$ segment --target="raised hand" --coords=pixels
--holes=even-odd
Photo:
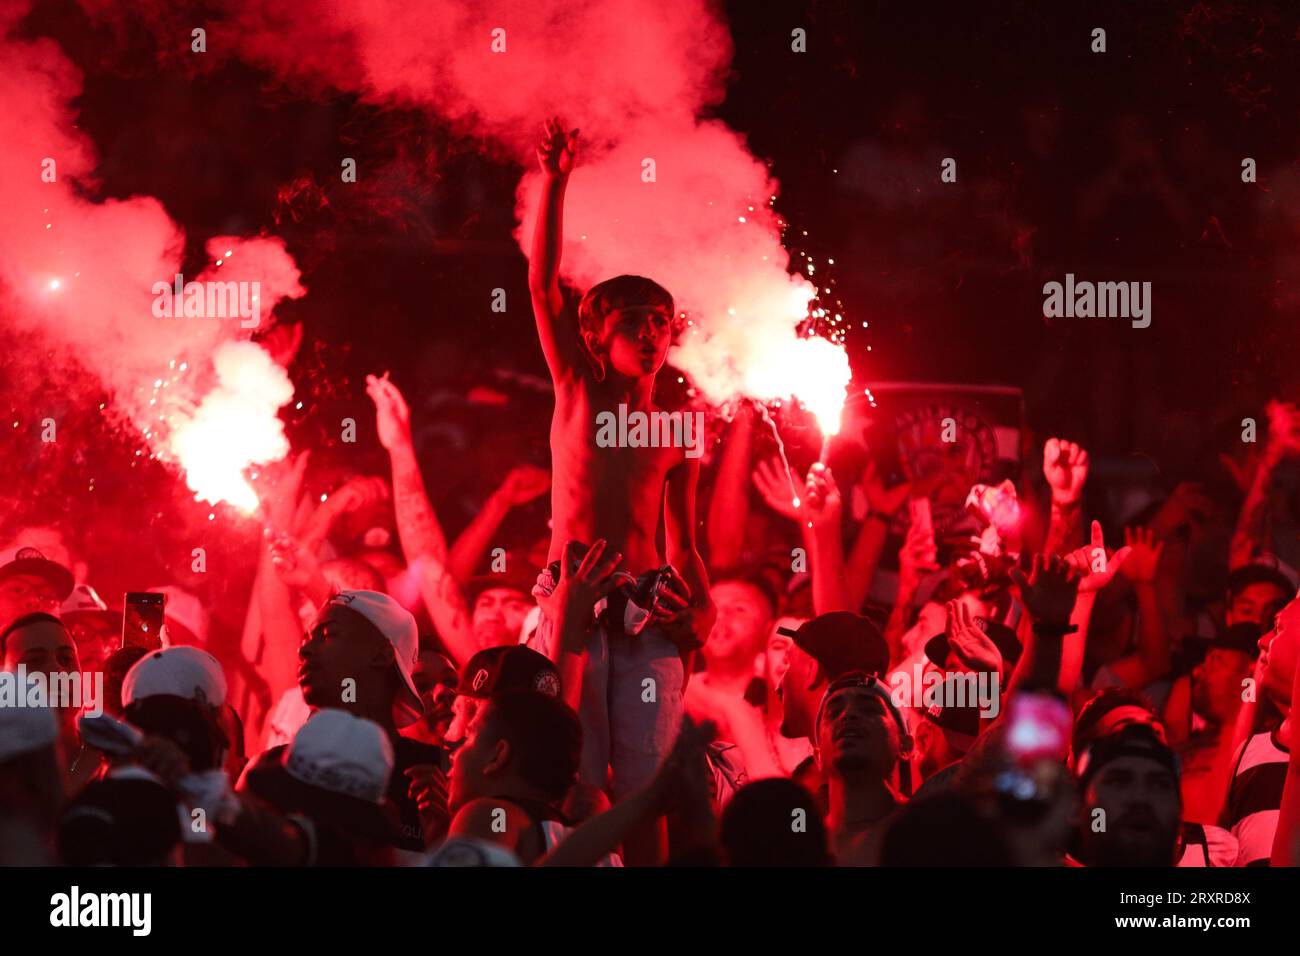
[[[1198,482],[1182,482],[1176,486],[1151,519],[1148,526],[1158,537],[1167,538],[1188,522],[1203,523],[1214,513],[1215,505]],[[1249,490],[1253,469],[1247,473],[1237,470],[1231,471],[1236,482],[1244,479],[1243,491]],[[1235,468],[1236,462],[1228,458]]]
[[[976,621],[967,604],[957,599],[946,604],[946,633],[950,650],[964,666],[975,672],[988,672],[1001,673],[1002,657],[996,646]]]
[[[1078,590],[1079,572],[1063,558],[1056,556],[1034,555],[1028,567],[1028,573],[1018,567],[1013,567],[1009,573],[1019,589],[1022,601],[1034,622],[1063,627],[1068,625],[1075,603]]]
[[[1098,591],[1110,583],[1132,552],[1132,548],[1127,545],[1111,553],[1106,550],[1100,522],[1095,520],[1091,524],[1091,539],[1089,545],[1076,550],[1065,556],[1066,562],[1081,575],[1078,584],[1079,593],[1088,593]]]
[[[867,498],[870,511],[887,518],[896,514],[906,501],[913,485],[909,482],[904,482],[886,490],[879,477],[875,462],[869,459],[861,477],[861,486]]]
[[[523,505],[545,493],[550,487],[550,474],[546,469],[530,464],[523,464],[512,468],[500,488],[500,493],[511,507]]]
[[[1122,575],[1135,584],[1151,583],[1155,577],[1159,559],[1165,544],[1158,540],[1152,530],[1145,528],[1125,528],[1125,540],[1130,552],[1127,559],[1122,566]]]
[[[932,529],[915,520],[909,527],[903,544],[899,551],[900,580],[915,586],[923,575],[939,569],[937,561],[937,549]]]
[[[307,450],[300,453],[287,462],[280,462],[263,470],[271,483],[271,492],[260,494],[265,514],[273,528],[283,531],[292,529],[311,452]]]
[[[551,177],[566,176],[570,174],[574,166],[579,129],[574,129],[566,134],[564,124],[559,117],[552,117],[544,122],[544,137],[537,150],[539,164],[544,174]]]
[[[1076,503],[1080,499],[1088,475],[1089,463],[1088,453],[1081,445],[1055,438],[1049,438],[1044,445],[1043,473],[1051,489],[1053,503],[1064,505]]]
[[[416,804],[426,837],[445,833],[449,826],[451,817],[448,805],[448,783],[446,775],[438,766],[430,764],[421,764],[408,767],[404,772],[409,780],[408,795]]]
[[[553,618],[564,619],[566,614],[580,614],[583,621],[588,621],[596,602],[613,588],[616,582],[614,574],[622,558],[621,553],[614,553],[606,557],[607,540],[599,539],[584,551],[578,541],[569,541],[565,546],[561,561],[561,574],[554,591],[549,597],[538,599],[544,610]]]
[[[376,406],[376,421],[378,436],[384,448],[390,450],[404,444],[410,444],[411,439],[410,426],[410,410],[405,398],[397,387],[388,377],[387,371],[382,377],[366,375],[366,391]]]
[[[759,462],[753,474],[753,482],[763,499],[772,510],[794,521],[803,520],[800,508],[802,503],[797,486],[792,490],[791,481],[784,466],[777,457],[766,461]]]
[[[711,774],[707,760],[707,748],[717,735],[717,725],[708,720],[697,723],[688,716],[683,716],[680,730],[670,754],[664,759],[648,787],[655,805],[662,809],[678,801],[689,807],[705,807],[712,800],[709,791]]]
[[[842,497],[831,471],[828,466],[818,462],[811,465],[801,502],[800,511],[812,527],[837,527],[842,513]]]
[[[375,504],[388,501],[390,497],[389,483],[383,478],[376,476],[353,476],[338,489],[328,496],[326,503],[334,514],[340,514],[360,511]]]
[[[305,590],[320,572],[318,563],[310,551],[302,546],[298,540],[289,534],[271,532],[269,536],[269,546],[272,565],[278,576],[288,587]]]

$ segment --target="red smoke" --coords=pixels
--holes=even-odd
[[[94,373],[113,399],[114,410],[141,432],[159,458],[174,458],[170,437],[195,411],[212,382],[211,358],[221,343],[247,338],[254,331],[238,318],[157,317],[155,284],[172,285],[180,267],[185,236],[156,199],[145,196],[97,202],[94,147],[78,129],[71,104],[81,91],[81,77],[52,40],[18,40],[12,33],[29,9],[26,2],[0,1],[0,143],[0,305],[9,322],[50,348],[57,364],[74,363]],[[213,261],[201,276],[185,276],[184,281],[259,282],[260,326],[267,327],[274,306],[282,297],[303,295],[297,270],[279,240],[218,237],[208,242]]]

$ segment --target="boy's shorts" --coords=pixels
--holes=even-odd
[[[683,713],[684,666],[677,646],[657,626],[649,625],[633,636],[597,623],[589,639],[579,714],[584,733],[580,780],[608,791],[615,802],[649,782],[674,744]],[[553,623],[544,612],[525,644],[552,659],[556,635]],[[556,587],[549,567],[540,573],[533,594],[547,597]]]

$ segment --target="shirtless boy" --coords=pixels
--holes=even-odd
[[[666,592],[646,627],[636,634],[612,633],[613,627],[595,626],[586,650],[580,711],[584,735],[581,780],[609,790],[615,800],[649,782],[663,757],[670,753],[681,719],[686,657],[708,636],[713,614],[705,568],[695,545],[695,495],[699,464],[680,447],[597,447],[597,415],[603,412],[656,412],[653,387],[672,340],[674,308],[670,293],[647,278],[623,275],[599,283],[584,296],[576,315],[564,309],[559,282],[563,200],[574,161],[577,131],[567,132],[557,119],[548,121],[537,155],[545,178],[529,269],[530,289],[541,346],[554,383],[555,407],[550,434],[553,468],[550,561],[563,560],[570,541],[593,545],[590,557],[639,575],[669,564],[677,571],[686,588]],[[556,627],[544,617],[531,643],[558,663]],[[557,583],[545,571],[539,580],[539,594],[547,596]],[[656,543],[662,521],[664,554]]]

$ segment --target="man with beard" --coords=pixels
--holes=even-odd
[[[1078,770],[1082,803],[1077,832],[1075,860],[1085,866],[1173,867],[1181,854],[1181,801],[1176,757],[1149,725],[1131,724],[1095,740],[1079,760]]]
[[[691,679],[684,696],[685,709],[697,723],[708,720],[716,725],[719,739],[735,744],[745,775],[750,779],[781,776],[794,767],[808,754],[793,753],[782,760],[786,741],[780,737],[773,722],[766,720],[763,708],[764,684],[757,674],[757,660],[763,654],[776,612],[776,597],[760,578],[736,576],[724,577],[712,586],[711,595],[718,615],[701,652],[706,668]]]
[[[816,759],[827,782],[827,826],[831,833],[833,850],[841,863],[870,863],[876,859],[880,835],[893,813],[905,803],[905,798],[890,783],[900,760],[909,754],[913,745],[901,715],[893,705],[888,687],[875,676],[853,671],[829,683],[815,718]]]
[[[513,573],[490,573],[470,578],[465,587],[467,603],[471,613],[471,626],[475,644],[479,649],[520,643],[525,618],[536,603],[532,595],[533,582],[529,576]]]

